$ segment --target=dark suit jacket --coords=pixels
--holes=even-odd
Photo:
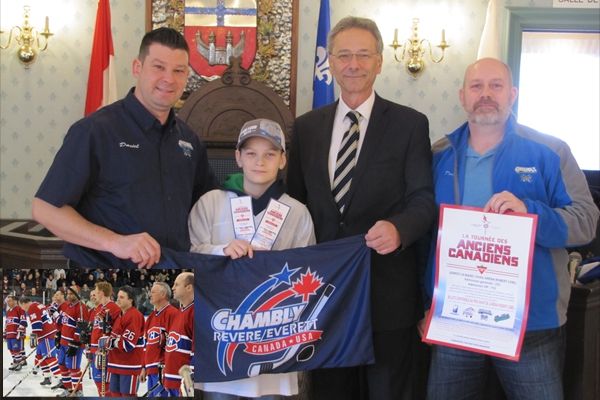
[[[428,230],[437,213],[431,174],[431,157],[428,122],[426,116],[412,109],[388,101],[376,95],[370,119],[349,192],[350,198],[343,215],[340,214],[331,192],[328,168],[330,142],[337,102],[312,111],[296,119],[292,133],[287,176],[288,194],[306,204],[312,216],[318,243],[366,233],[379,219],[391,222],[400,233],[402,244],[399,250],[383,256],[372,250],[371,271],[371,308],[373,328],[375,332],[409,327],[422,317],[415,251],[411,245]]]

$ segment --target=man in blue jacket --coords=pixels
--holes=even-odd
[[[518,124],[510,110],[517,96],[517,89],[513,87],[510,69],[502,62],[490,58],[477,61],[468,68],[459,94],[461,102],[468,116],[468,122],[433,145],[433,169],[437,206],[443,203],[480,207],[486,212],[503,213],[507,211],[537,214],[538,222],[532,269],[529,313],[524,340],[518,362],[434,344],[428,387],[428,399],[454,399],[481,398],[486,374],[486,365],[493,364],[506,393],[510,399],[524,398],[563,399],[562,378],[565,344],[565,326],[570,287],[567,247],[581,245],[590,241],[594,236],[599,213],[592,199],[584,176],[568,147],[563,141]],[[433,292],[436,242],[434,237],[425,278],[426,291],[430,298]]]

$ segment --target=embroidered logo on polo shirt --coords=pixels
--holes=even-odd
[[[179,145],[182,149],[185,156],[191,157],[191,152],[193,149],[193,145],[192,147],[191,143],[181,140],[179,140]]]
[[[522,182],[531,182],[532,180],[532,174],[536,174],[538,170],[534,167],[521,167],[517,166],[514,171],[519,174]]]
[[[140,144],[129,144],[124,142],[120,142],[119,147],[125,147],[139,149]]]

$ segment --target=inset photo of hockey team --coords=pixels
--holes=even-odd
[[[194,275],[190,270],[80,269],[2,269],[3,291],[3,397],[193,397],[194,345],[193,329],[194,313]]]

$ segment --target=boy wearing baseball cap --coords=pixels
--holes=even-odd
[[[202,196],[191,210],[188,222],[193,252],[228,256],[234,259],[245,256],[251,257],[256,250],[280,250],[313,245],[316,241],[311,217],[306,207],[286,194],[286,187],[282,180],[278,178],[278,173],[286,166],[285,137],[279,123],[266,119],[257,119],[247,122],[241,129],[235,153],[236,160],[243,173],[230,175],[220,188],[209,192]],[[278,399],[298,393],[298,381],[296,372],[281,374],[265,374],[250,378],[229,382],[201,383],[199,388],[204,391],[204,400],[236,400],[239,396],[266,399]],[[280,221],[281,225],[275,239],[260,237],[261,223],[267,211],[278,209],[285,216]]]

